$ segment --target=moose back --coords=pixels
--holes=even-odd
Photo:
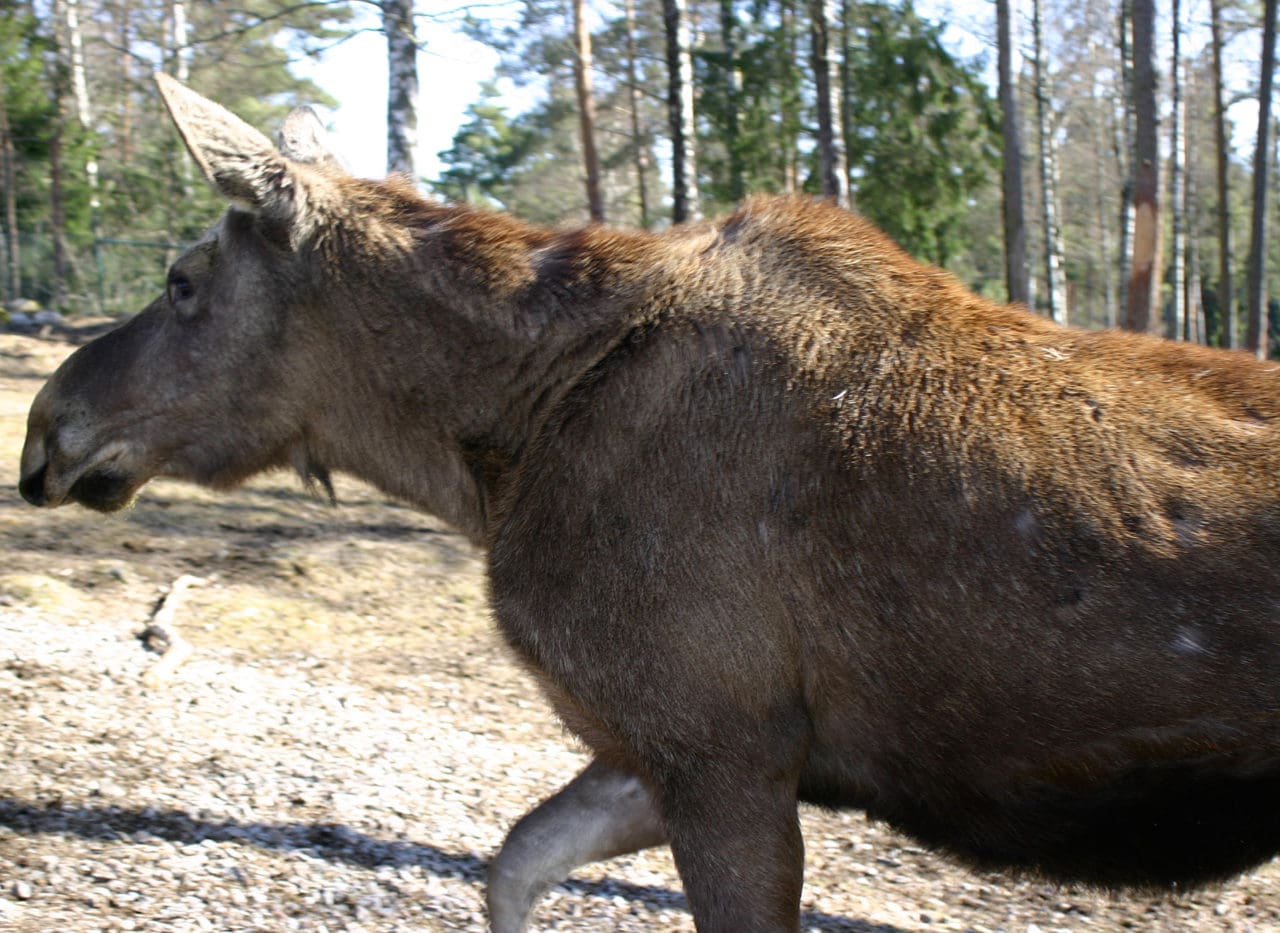
[[[1236,355],[1130,335],[1074,331],[973,296],[945,273],[916,263],[861,218],[807,200],[755,199],[723,221],[658,234],[535,229],[506,216],[424,200],[404,182],[355,180],[337,166],[308,110],[290,116],[278,147],[222,108],[161,77],[161,93],[196,162],[231,206],[206,237],[171,267],[165,293],[129,322],[70,356],[32,404],[20,490],[35,505],[121,509],[157,474],[226,489],[258,471],[292,465],[313,483],[344,470],[449,521],[487,549],[492,608],[501,632],[596,759],[580,776],[517,824],[491,867],[488,901],[495,931],[519,931],[537,896],[578,864],[654,844],[670,844],[700,931],[797,930],[803,855],[796,802],[859,808],[969,862],[1112,886],[1166,887],[1222,879],[1280,851],[1280,376],[1275,367]]]

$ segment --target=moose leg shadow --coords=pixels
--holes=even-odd
[[[454,852],[426,843],[379,839],[335,822],[278,822],[200,819],[180,810],[160,810],[150,807],[131,807],[46,804],[0,796],[0,825],[27,836],[56,835],[125,843],[129,837],[150,836],[181,844],[195,844],[207,839],[278,851],[307,850],[316,857],[372,870],[384,866],[416,866],[433,875],[480,885],[493,873],[489,861],[470,853]],[[688,911],[682,892],[663,887],[635,884],[607,877],[600,880],[558,879],[550,885],[574,894],[612,899],[619,897],[653,911],[674,910]],[[821,913],[805,913],[803,929],[834,933],[903,933],[898,928]]]

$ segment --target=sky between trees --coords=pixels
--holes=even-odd
[[[385,145],[397,167],[411,171],[417,114],[434,116],[441,83],[450,85],[448,31],[492,49],[499,65],[462,117],[424,189],[551,223],[598,218],[621,225],[661,227],[677,219],[725,212],[745,192],[805,192],[845,199],[922,258],[949,268],[977,290],[999,300],[1015,293],[1035,309],[1086,327],[1129,323],[1141,166],[1154,163],[1157,213],[1147,328],[1197,340],[1238,345],[1250,336],[1250,256],[1257,227],[1255,183],[1275,161],[1275,133],[1256,160],[1265,2],[1178,0],[1130,0],[1021,0],[1011,4],[1011,117],[997,93],[997,3],[869,3],[839,0],[539,0],[472,4],[392,0],[296,4],[283,0],[193,4],[177,0],[0,0],[4,294],[71,308],[132,310],[178,246],[196,237],[219,209],[182,153],[148,83],[151,69],[163,68],[267,130],[295,103],[339,104],[313,81],[314,63],[361,32],[377,33],[388,75]],[[1150,30],[1156,158],[1137,158],[1143,102],[1134,93],[1143,29]],[[1008,171],[1021,169],[1022,253],[1010,249]],[[1262,245],[1261,292],[1275,294],[1280,254],[1272,237]],[[1211,24],[1217,12],[1222,90],[1217,89]],[[1270,184],[1262,194],[1262,220],[1274,219],[1278,201]],[[1019,294],[1011,254],[1026,278]],[[1220,98],[1225,119],[1220,140],[1216,119]],[[1018,154],[1007,159],[1012,126]],[[1220,246],[1228,244],[1225,282]]]

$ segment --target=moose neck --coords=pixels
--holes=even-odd
[[[403,250],[379,251],[377,261],[342,262],[342,268],[360,270],[322,303],[330,314],[312,366],[327,377],[308,419],[305,456],[325,468],[350,473],[449,522],[480,545],[487,541],[490,522],[508,479],[544,419],[570,385],[609,351],[635,323],[645,302],[636,270],[648,266],[659,241],[654,237],[593,229],[554,233],[530,227],[504,215],[416,202],[418,214],[400,230]]]

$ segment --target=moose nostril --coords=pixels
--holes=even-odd
[[[37,470],[22,478],[19,483],[19,491],[23,498],[29,503],[36,506],[43,506],[47,504],[47,497],[45,491],[45,481],[47,470],[47,464],[44,464]]]

